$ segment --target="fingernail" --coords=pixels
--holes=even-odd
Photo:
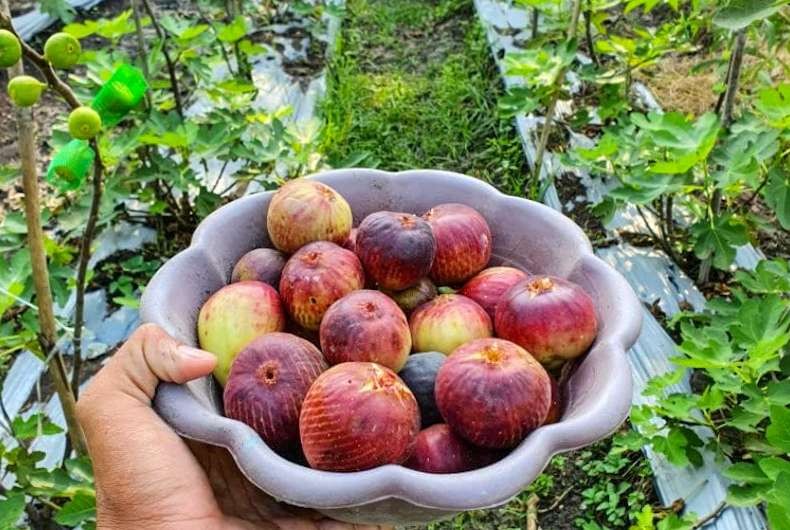
[[[214,360],[216,357],[212,354],[203,350],[185,345],[180,345],[178,348],[178,352],[181,356],[189,358],[203,361],[210,360]]]

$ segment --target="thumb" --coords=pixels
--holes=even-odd
[[[145,404],[150,404],[159,381],[182,383],[207,375],[212,371],[216,364],[216,357],[212,354],[183,344],[171,337],[161,328],[153,324],[144,324],[135,331],[129,339],[110,360],[90,384],[84,397],[87,401],[94,395],[100,395],[106,398],[113,394],[124,393]]]

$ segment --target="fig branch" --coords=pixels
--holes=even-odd
[[[84,322],[84,300],[86,285],[87,268],[91,255],[91,248],[98,219],[103,187],[103,176],[104,168],[100,153],[98,140],[95,138],[90,141],[95,154],[93,170],[93,182],[92,199],[87,224],[81,240],[76,285],[75,312],[73,342],[73,368],[71,376],[71,384],[75,399],[79,394],[79,388],[82,364],[82,333]]]
[[[167,36],[161,27],[154,11],[148,0],[141,0],[143,6],[150,18],[152,24],[162,44],[162,52],[165,60],[168,73],[170,79],[171,89],[173,93],[177,112],[181,119],[184,119],[183,107],[175,66],[168,49],[168,40]]]
[[[536,186],[540,179],[541,172],[546,149],[551,131],[558,101],[567,68],[561,68],[557,75],[552,88],[552,93],[545,116],[540,138],[535,157],[535,162],[533,170],[533,186]],[[567,29],[567,38],[569,41],[576,38],[577,33],[577,29],[581,11],[581,0],[574,0],[573,3],[571,20]]]
[[[40,329],[38,337],[41,349],[47,356],[52,350],[53,356],[47,366],[49,374],[61,403],[67,425],[70,442],[77,453],[85,454],[86,446],[83,433],[76,419],[76,401],[70,387],[63,357],[59,351],[54,350],[57,339],[55,316],[41,222],[36,157],[36,144],[34,116],[30,108],[16,107],[16,116],[19,142],[20,164],[23,183],[25,215],[32,273],[38,308],[38,317]],[[0,24],[10,27],[10,10],[7,0],[0,0]],[[25,71],[21,60],[10,71],[12,76],[22,75]],[[25,50],[30,48],[23,43]]]
[[[726,86],[721,113],[722,124],[726,132],[732,123],[736,96],[738,89],[746,41],[746,27],[736,31],[733,50],[727,72]],[[718,216],[721,210],[722,190],[716,185],[711,199],[709,213],[712,218]],[[712,255],[701,262],[698,278],[698,282],[704,284],[708,282],[712,261]]]

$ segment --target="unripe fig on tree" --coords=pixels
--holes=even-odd
[[[4,68],[8,68],[16,64],[21,57],[22,51],[21,44],[18,38],[11,32],[4,29],[0,29],[0,67]]]
[[[55,68],[64,69],[68,69],[74,66],[77,62],[81,54],[81,46],[79,40],[67,33],[63,32],[58,32],[49,37],[46,42],[44,48],[44,58]]]
[[[70,114],[68,120],[68,126],[70,134],[74,138],[82,140],[88,140],[93,138],[101,131],[101,119],[98,113],[90,107],[82,106],[73,110]]]
[[[13,77],[8,83],[7,90],[9,97],[14,104],[20,107],[29,107],[35,104],[40,98],[42,92],[47,85],[30,76],[24,75]]]
[[[276,248],[287,253],[293,253],[305,245],[317,241],[328,241],[341,245],[346,243],[352,228],[352,214],[350,206],[342,196],[329,186],[314,180],[300,179],[284,184],[272,197],[267,214],[267,227],[270,239]]]
[[[200,347],[205,350],[216,355],[218,360],[214,375],[221,384],[225,385],[233,361],[241,350],[253,339],[271,332],[282,331],[285,325],[285,316],[280,299],[275,289],[262,282],[249,281],[229,284],[212,295],[201,308],[198,319],[198,335]]]

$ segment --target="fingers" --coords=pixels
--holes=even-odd
[[[114,394],[124,393],[133,397],[142,403],[149,404],[160,381],[182,383],[209,374],[216,364],[216,358],[211,354],[182,344],[171,337],[160,328],[152,324],[145,324],[138,329],[97,375],[80,401],[83,406],[90,405],[95,398],[107,399],[107,393]]]

